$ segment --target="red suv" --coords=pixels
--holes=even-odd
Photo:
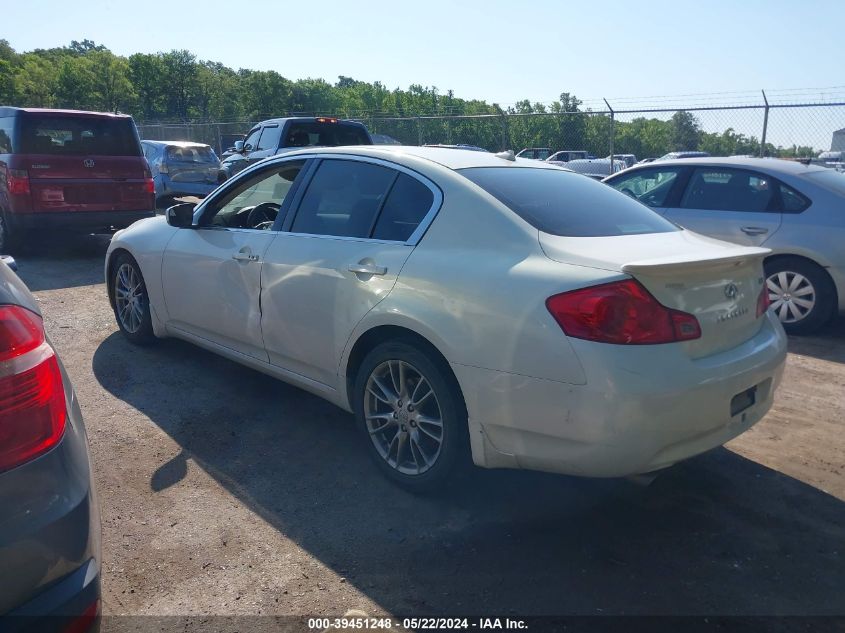
[[[125,227],[137,220],[155,215],[154,185],[148,165],[143,155],[135,124],[130,116],[66,110],[0,107],[0,252],[7,252],[23,239],[29,229],[59,229],[91,232]]]

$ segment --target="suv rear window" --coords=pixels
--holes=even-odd
[[[361,145],[370,145],[371,142],[366,131],[362,127],[342,123],[316,122],[292,122],[288,127],[283,147],[334,146]]]
[[[613,236],[678,231],[676,226],[642,204],[608,186],[579,174],[555,169],[503,167],[461,169],[459,173],[495,197],[538,230],[555,235],[577,237]]]
[[[141,150],[133,121],[128,118],[112,118],[89,116],[38,115],[26,114],[21,117],[20,140],[20,152],[28,154],[125,156],[141,156]]]
[[[168,146],[167,151],[167,161],[172,162],[203,163],[210,163],[215,164],[219,162],[211,147],[205,146],[192,146],[188,147]]]

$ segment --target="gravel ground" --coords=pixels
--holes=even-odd
[[[372,614],[699,614],[845,614],[845,455],[842,426],[845,419],[845,321],[839,319],[818,336],[792,339],[786,375],[772,411],[759,425],[727,446],[669,469],[647,488],[622,480],[589,480],[523,472],[474,470],[438,498],[416,498],[389,485],[369,462],[347,414],[313,396],[179,341],[163,341],[148,349],[132,348],[119,334],[106,299],[101,273],[106,238],[89,238],[46,245],[19,256],[20,275],[39,299],[49,332],[75,384],[85,416],[103,519],[103,608],[105,614],[266,614],[339,615],[352,608]]]

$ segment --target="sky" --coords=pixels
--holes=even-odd
[[[121,55],[188,48],[201,59],[215,60],[234,68],[274,70],[291,79],[314,77],[334,82],[340,74],[367,81],[380,81],[391,89],[416,83],[504,105],[523,99],[550,103],[564,90],[585,99],[610,99],[716,93],[728,101],[742,98],[734,92],[845,86],[845,74],[842,70],[845,5],[841,0],[732,0],[546,1],[452,0],[344,2],[328,0],[307,3],[264,0],[245,1],[131,2],[92,0],[74,3],[71,11],[66,0],[31,0],[5,3],[0,33],[18,52],[67,44],[72,40],[91,39]]]

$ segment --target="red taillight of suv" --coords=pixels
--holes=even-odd
[[[66,422],[66,404],[61,374],[55,353],[46,340],[41,319],[34,313],[21,306],[0,306],[0,472],[14,468],[41,455],[56,445],[62,438]]]
[[[8,191],[10,195],[30,195],[30,185],[28,173],[26,170],[14,169],[7,169],[6,182]]]
[[[770,308],[771,302],[768,288],[765,283],[757,299],[756,316],[758,318],[765,314],[765,312]]]
[[[612,344],[658,344],[698,339],[701,335],[700,325],[694,315],[662,306],[637,280],[629,279],[566,292],[546,299],[547,308],[565,333],[571,337]]]

